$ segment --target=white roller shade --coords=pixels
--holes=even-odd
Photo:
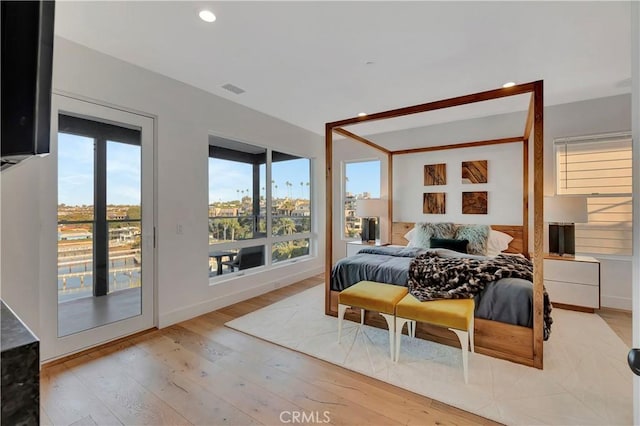
[[[554,141],[556,157],[556,190],[558,195],[587,195],[588,224],[576,224],[576,251],[583,253],[621,255],[632,255],[632,205],[631,201],[632,187],[631,138],[628,133],[558,139]]]

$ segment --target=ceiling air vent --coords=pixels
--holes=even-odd
[[[226,84],[221,87],[235,94],[241,94],[245,92],[245,90],[234,85],[229,83]]]

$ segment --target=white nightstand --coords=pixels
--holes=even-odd
[[[355,241],[348,241],[346,245],[346,255],[347,257],[355,255],[360,250],[365,247],[384,246],[389,245],[385,243],[379,243],[377,244],[373,242],[364,242],[360,240]]]
[[[544,254],[544,284],[549,295],[551,302],[558,307],[590,312],[600,308],[600,264],[598,260],[592,257],[584,256],[566,257]]]

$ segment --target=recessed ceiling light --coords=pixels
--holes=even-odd
[[[360,117],[364,117],[367,116],[367,113],[363,112],[362,112],[358,113],[359,118]]]
[[[503,83],[503,88],[507,88],[515,86],[517,84],[514,82],[508,82],[504,84]]]
[[[199,16],[203,21],[208,22],[210,23],[215,21],[216,17],[214,13],[209,10],[203,10],[199,12]]]

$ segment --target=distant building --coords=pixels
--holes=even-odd
[[[140,231],[138,227],[123,227],[121,228],[113,228],[109,229],[109,238],[111,241],[128,242],[134,241],[136,235],[139,235]]]
[[[294,209],[291,213],[291,216],[298,217],[307,217],[311,215],[309,202],[306,200],[297,200],[296,205]]]
[[[224,207],[226,208],[214,207],[210,206],[209,209],[209,216],[212,217],[234,217],[239,216],[239,209],[236,207]]]
[[[80,231],[78,232],[58,232],[58,241],[70,241],[85,240],[92,239],[93,235],[91,232],[85,231]]]

